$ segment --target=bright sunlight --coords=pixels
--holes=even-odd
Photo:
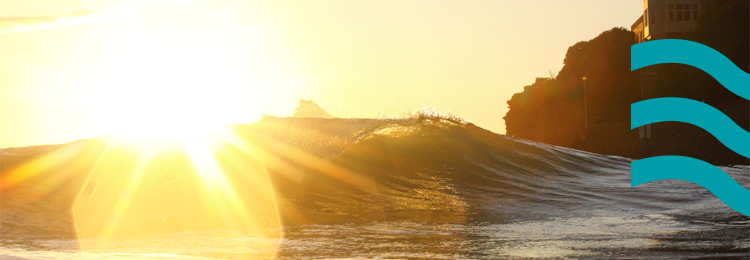
[[[231,38],[226,31],[220,30],[192,32],[188,29],[148,30],[136,23],[132,27],[120,57],[113,58],[113,65],[101,77],[93,91],[86,93],[86,99],[93,108],[102,114],[104,129],[130,137],[143,138],[185,137],[194,138],[214,134],[222,124],[241,123],[252,123],[261,117],[255,101],[261,95],[263,83],[248,77],[246,71],[258,68],[247,68],[246,61],[243,65],[236,57],[247,57],[241,53],[259,51],[263,43],[263,32],[254,30],[245,34],[247,39],[238,40]]]
[[[191,244],[195,248],[202,246],[196,237],[204,237],[207,230],[237,230],[252,237],[273,240],[263,243],[231,242],[229,246],[268,256],[276,254],[279,222],[274,196],[263,164],[253,155],[243,151],[248,150],[227,126],[239,123],[251,123],[260,119],[260,109],[256,104],[269,84],[255,75],[265,70],[262,52],[263,32],[250,30],[237,34],[238,28],[213,27],[207,30],[176,26],[153,29],[133,20],[118,58],[112,56],[110,67],[93,81],[93,89],[86,93],[86,100],[93,109],[99,111],[105,130],[116,134],[89,174],[85,187],[77,199],[73,210],[80,247],[88,251],[119,251],[130,237],[157,236],[181,232],[180,244]],[[150,242],[151,250],[166,250],[174,245]],[[237,170],[244,175],[239,177],[225,167]],[[257,59],[247,62],[248,57]]]

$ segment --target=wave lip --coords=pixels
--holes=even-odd
[[[704,161],[688,157],[680,156],[658,156],[635,161],[631,163],[631,188],[641,184],[653,181],[668,179],[677,179],[692,182],[705,188],[711,192],[724,203],[728,206],[742,214],[750,216],[750,204],[747,203],[747,198],[750,198],[750,191],[741,186],[728,175],[720,169]]]
[[[750,74],[743,71],[730,60],[719,52],[705,45],[691,41],[674,39],[665,39],[645,42],[631,46],[631,71],[653,65],[665,63],[676,63],[688,65],[701,69],[713,77],[726,88],[741,97],[750,100]]]
[[[667,97],[646,100],[631,104],[631,129],[653,123],[667,121],[672,121],[688,123],[699,127],[707,131],[719,140],[724,145],[742,156],[750,158],[750,133],[741,128],[727,116],[718,110],[711,106],[691,99]]]

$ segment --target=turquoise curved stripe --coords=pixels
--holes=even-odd
[[[671,179],[682,180],[692,182],[705,188],[711,192],[724,203],[731,208],[744,215],[750,216],[750,191],[741,186],[728,175],[720,169],[710,164],[700,160],[688,157],[678,156],[659,156],[644,159],[632,162],[631,167],[631,188],[644,183],[658,180]]]
[[[631,129],[648,124],[665,121],[674,121],[692,124],[701,128],[707,131],[719,140],[723,144],[735,152],[745,157],[750,158],[750,133],[744,130],[723,113],[709,105],[690,99],[667,97],[646,100],[631,104]]]
[[[744,98],[750,100],[750,74],[743,71],[727,58],[719,52],[705,45],[691,41],[674,39],[666,39],[645,42],[631,46],[631,71],[641,68],[657,64],[668,63],[677,63],[689,65],[700,69],[712,76],[727,89]]]

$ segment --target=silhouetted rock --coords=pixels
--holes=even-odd
[[[506,134],[510,136],[603,154],[624,156],[636,159],[664,155],[676,155],[692,157],[717,165],[746,165],[750,163],[747,158],[733,152],[704,130],[684,123],[662,122],[652,125],[650,138],[642,138],[639,130],[630,128],[630,105],[643,99],[666,97],[677,97],[698,100],[718,109],[728,116],[743,129],[750,130],[750,103],[727,89],[711,76],[697,68],[681,64],[658,64],[649,67],[652,88],[646,95],[642,92],[641,71],[630,71],[630,47],[636,43],[634,33],[624,28],[613,28],[588,41],[579,42],[569,48],[564,60],[564,66],[556,77],[538,78],[521,92],[514,94],[508,102],[509,110],[505,116]],[[750,71],[748,16],[748,0],[717,0],[713,1],[702,1],[695,31],[679,35],[679,38],[700,43],[719,51],[744,71]]]
[[[299,101],[300,105],[295,109],[293,116],[296,117],[303,117],[324,118],[331,118],[332,116],[325,111],[317,104],[311,100],[306,100],[302,99]]]

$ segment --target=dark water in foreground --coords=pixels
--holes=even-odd
[[[415,118],[386,120],[265,118],[256,124],[233,127],[242,142],[234,142],[213,160],[231,184],[220,189],[199,192],[201,185],[186,189],[184,183],[223,183],[199,172],[211,170],[211,163],[195,163],[198,152],[152,152],[146,163],[143,148],[113,148],[105,138],[80,141],[64,145],[2,149],[2,191],[0,198],[0,259],[136,259],[261,258],[272,256],[283,258],[485,259],[512,258],[675,259],[750,259],[750,218],[733,211],[700,186],[682,181],[665,180],[630,188],[630,159],[600,155],[504,137],[456,120],[423,115]],[[224,191],[235,190],[229,198],[241,198],[224,215],[237,213],[237,219],[226,218],[222,221],[247,224],[205,226],[195,223],[213,223],[222,216],[208,212],[222,208],[220,198],[195,194],[231,194]],[[750,187],[750,166],[737,166],[721,168],[746,188]],[[246,176],[263,171],[275,195],[267,203],[257,180]],[[106,232],[116,239],[92,253],[85,249]],[[125,190],[133,175],[139,176],[138,189]],[[127,206],[108,206],[122,198],[128,198]],[[241,204],[250,210],[236,209]]]

